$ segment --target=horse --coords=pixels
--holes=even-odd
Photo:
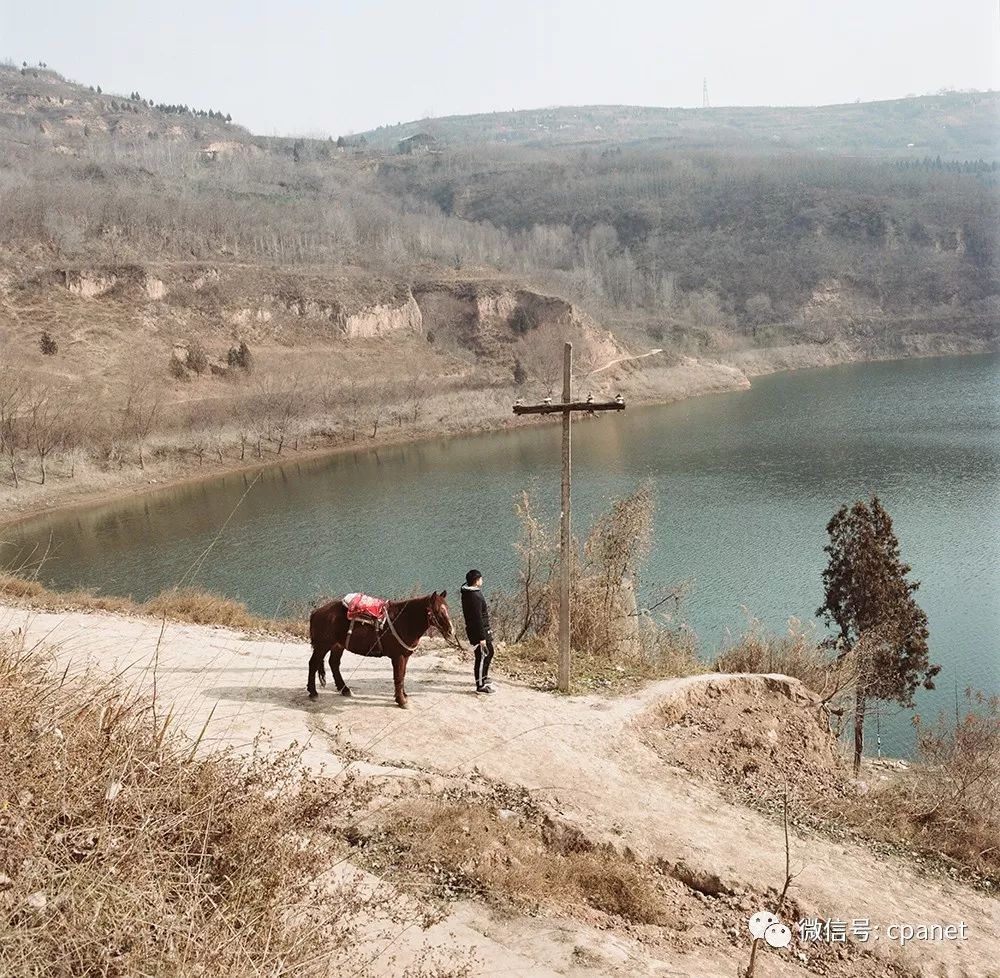
[[[352,630],[342,598],[336,598],[315,609],[310,615],[310,638],[312,653],[309,662],[307,689],[310,699],[318,697],[315,681],[318,675],[321,686],[327,686],[323,659],[327,651],[336,689],[346,697],[353,693],[342,677],[340,665],[344,650],[370,657],[389,657],[392,662],[396,704],[401,708],[407,708],[407,695],[404,688],[404,679],[409,657],[422,637],[433,628],[449,640],[454,632],[446,600],[446,591],[408,600],[386,602],[387,621],[382,629],[361,620],[354,620]]]

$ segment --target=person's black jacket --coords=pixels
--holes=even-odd
[[[466,633],[471,644],[476,645],[485,640],[492,639],[487,602],[480,588],[463,585],[461,591],[462,609],[466,627]]]

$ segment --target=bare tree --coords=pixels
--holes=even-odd
[[[297,437],[307,402],[307,398],[298,378],[293,378],[279,385],[275,393],[271,422],[272,438],[276,444],[276,452],[280,456],[287,440],[292,439],[297,448]]]
[[[0,374],[0,451],[6,459],[10,469],[15,488],[19,488],[19,478],[17,466],[19,448],[24,438],[22,431],[24,424],[23,414],[27,392],[26,385],[21,375],[6,367]]]
[[[63,441],[65,434],[65,403],[49,388],[37,388],[28,395],[27,402],[28,436],[39,462],[41,485],[46,483],[46,462],[50,455]]]
[[[127,386],[125,397],[121,410],[121,432],[124,437],[135,444],[140,469],[144,469],[144,456],[145,446],[153,429],[161,407],[158,394],[150,390],[147,382],[134,373]]]
[[[515,510],[521,521],[521,536],[516,546],[521,562],[519,582],[523,597],[523,617],[518,631],[513,641],[518,644],[535,625],[538,610],[544,599],[544,589],[552,574],[557,558],[557,552],[550,535],[535,514],[531,495],[523,490],[515,506]]]

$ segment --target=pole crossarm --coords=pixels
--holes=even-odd
[[[512,412],[516,415],[541,414],[576,412],[624,411],[626,402],[622,401],[598,402],[589,402],[583,401],[563,403],[557,402],[549,404],[515,405]]]

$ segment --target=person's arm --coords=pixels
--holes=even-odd
[[[481,620],[482,632],[484,639],[491,639],[492,635],[488,604],[484,595],[480,592],[481,606]]]

